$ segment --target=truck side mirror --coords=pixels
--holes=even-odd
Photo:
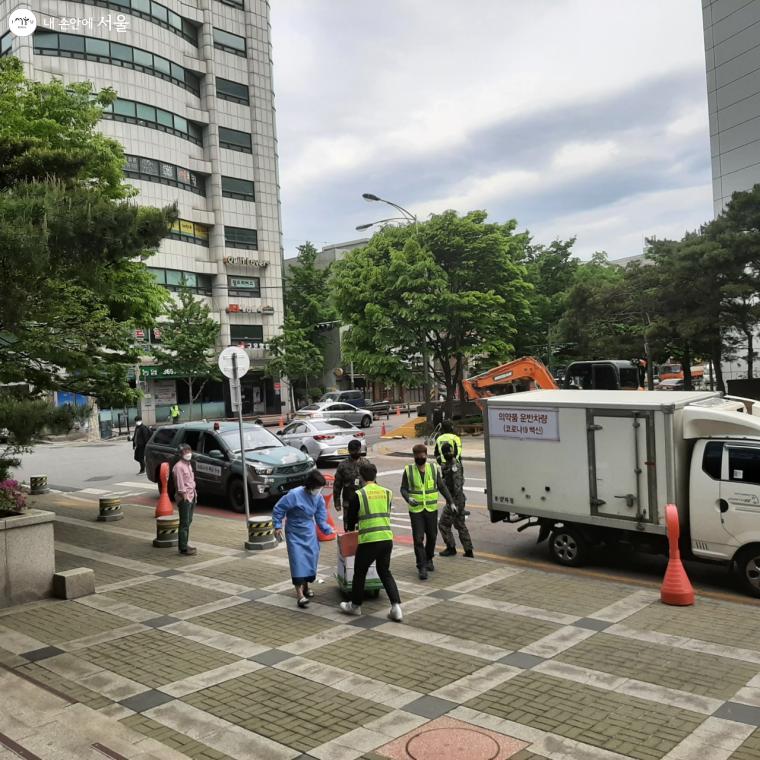
[[[211,458],[215,459],[222,460],[225,458],[223,453],[221,452],[223,451],[216,449],[218,450],[210,450],[207,455]]]

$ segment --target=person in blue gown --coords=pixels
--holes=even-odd
[[[327,535],[334,531],[327,521],[327,509],[321,490],[326,484],[325,478],[317,469],[307,476],[305,485],[292,490],[281,498],[274,507],[273,518],[275,533],[278,539],[285,537],[292,579],[295,588],[298,607],[305,608],[314,594],[309,587],[316,577],[320,550],[316,530],[316,524]],[[286,525],[283,532],[283,519]]]

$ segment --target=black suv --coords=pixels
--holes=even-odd
[[[160,465],[166,461],[172,465],[179,459],[179,446],[186,443],[193,451],[193,463],[198,493],[225,496],[229,505],[237,512],[244,512],[244,498],[239,430],[237,423],[187,423],[162,427],[153,434],[146,447],[145,458],[147,475],[152,482],[159,483]],[[299,450],[285,445],[274,435],[259,425],[244,423],[245,457],[250,501],[264,501],[278,498],[293,488],[304,484],[308,474],[316,468],[315,460]],[[169,480],[170,495],[173,496],[173,483]]]

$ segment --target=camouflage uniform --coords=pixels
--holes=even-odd
[[[442,475],[452,497],[453,502],[452,506],[447,505],[443,508],[439,523],[440,534],[448,548],[455,548],[455,542],[452,530],[452,525],[457,531],[464,551],[472,551],[473,547],[468,528],[467,528],[464,514],[466,498],[463,490],[464,480],[461,464],[455,459],[451,461],[444,461],[442,468]]]
[[[336,512],[340,512],[343,505],[348,507],[352,498],[355,494],[364,484],[360,477],[359,470],[360,462],[367,461],[365,457],[359,457],[357,460],[350,457],[340,462],[335,472],[333,490],[333,502]],[[344,519],[344,530],[347,530],[345,518]]]

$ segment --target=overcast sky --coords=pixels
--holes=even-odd
[[[641,253],[644,236],[679,236],[712,217],[712,203],[701,3],[695,0],[271,0],[271,13],[285,252],[288,257],[307,239],[320,246],[362,237],[355,226],[393,215],[393,209],[361,200],[362,192],[371,192],[407,207],[419,217],[452,208],[461,213],[482,208],[497,222],[513,218],[540,243],[577,236],[576,252],[582,259],[601,249],[614,258]]]

